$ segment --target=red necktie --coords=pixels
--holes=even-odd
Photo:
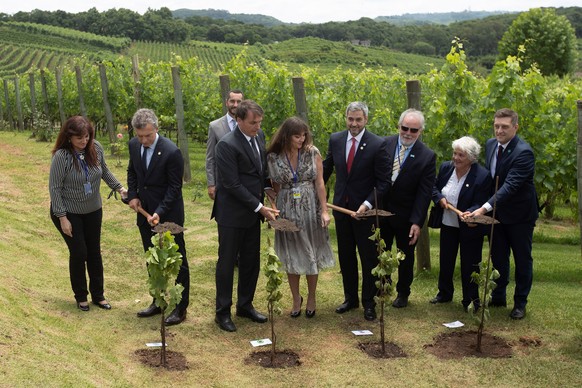
[[[348,154],[347,161],[347,171],[349,174],[353,163],[354,158],[356,149],[356,138],[354,137],[352,137],[351,142],[352,140],[352,144]]]

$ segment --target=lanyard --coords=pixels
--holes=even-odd
[[[290,168],[293,175],[293,183],[296,184],[297,184],[298,178],[298,172],[300,164],[300,151],[298,151],[298,155],[297,168],[296,170],[293,170],[293,168],[287,153],[285,155]]]
[[[85,173],[86,181],[87,182],[89,182],[89,175],[88,168],[87,164],[84,159],[84,155],[79,153],[75,153],[76,156]]]

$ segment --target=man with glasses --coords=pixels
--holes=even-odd
[[[333,210],[336,228],[339,262],[342,275],[344,294],[344,302],[335,309],[336,313],[341,314],[359,307],[358,286],[358,263],[356,253],[356,247],[359,254],[362,268],[362,289],[361,296],[365,319],[370,321],[376,318],[374,297],[377,291],[371,271],[377,264],[378,257],[375,242],[369,239],[372,232],[373,219],[356,219],[356,214],[376,207],[374,187],[377,191],[377,199],[381,199],[389,184],[386,172],[389,168],[387,157],[386,141],[365,128],[368,120],[368,107],[362,102],[351,102],[345,111],[347,130],[334,133],[330,137],[327,155],[323,163],[323,176],[326,183],[334,170],[336,177],[333,204],[353,211],[352,216]]]
[[[390,217],[385,217],[381,224],[381,235],[390,251],[394,238],[397,248],[405,254],[405,258],[400,264],[398,270],[397,297],[392,305],[397,308],[407,307],[414,270],[414,250],[420,234],[420,229],[424,223],[431,198],[436,172],[436,156],[434,152],[421,142],[419,138],[424,128],[424,117],[421,111],[413,109],[408,109],[401,114],[398,125],[399,134],[387,137],[388,153],[388,159],[391,167],[388,173],[391,186],[383,197],[383,208],[395,214]]]

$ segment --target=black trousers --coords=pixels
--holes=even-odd
[[[362,290],[361,294],[362,304],[364,308],[374,308],[375,304],[374,297],[378,291],[375,285],[376,278],[371,273],[372,269],[378,265],[378,255],[376,245],[374,241],[369,239],[372,234],[373,221],[371,219],[357,220],[348,215],[334,211],[338,249],[339,262],[342,275],[344,294],[345,301],[354,304],[358,303],[358,285],[359,281],[358,264],[356,253],[356,247],[360,258],[362,273]]]
[[[182,255],[182,262],[176,281],[177,284],[181,284],[184,288],[182,292],[182,297],[180,302],[176,308],[185,311],[189,304],[189,292],[190,284],[189,267],[186,255],[185,242],[183,233],[174,234],[175,242],[178,246],[178,250]],[[144,251],[146,251],[152,246],[151,239],[153,235],[157,235],[157,233],[152,232],[151,227],[146,221],[144,224],[139,226],[139,229],[142,240]]]
[[[381,236],[386,244],[386,249],[391,251],[394,240],[396,240],[396,247],[405,254],[405,259],[400,262],[398,269],[398,280],[396,288],[399,296],[409,297],[411,290],[411,285],[413,281],[414,272],[415,250],[415,245],[409,245],[410,240],[409,235],[410,229],[412,224],[406,219],[399,217],[397,214],[386,218],[381,222]]]
[[[513,254],[515,265],[515,280],[514,307],[523,308],[527,305],[527,299],[532,286],[533,274],[532,241],[535,223],[510,224],[495,224],[492,242],[492,258],[493,266],[500,272],[500,277],[497,281],[497,286],[492,292],[492,300],[498,302],[506,302],[506,289],[509,282],[510,268],[510,264],[509,259],[511,250]]]
[[[260,222],[258,218],[250,228],[237,228],[218,225],[218,232],[219,244],[215,278],[216,286],[216,316],[230,316],[231,312],[235,262],[238,256],[237,309],[249,310],[253,308],[253,300],[260,269]]]
[[[54,216],[51,208],[51,218],[55,226],[60,233],[67,245],[69,252],[69,265],[70,281],[76,302],[86,302],[89,291],[92,299],[96,303],[105,300],[103,295],[104,291],[104,283],[103,268],[100,244],[100,240],[102,220],[102,209],[86,214],[76,214],[68,213],[67,217],[72,226],[72,237],[65,235],[61,229],[59,217]],[[86,272],[89,274],[89,289],[87,289]]]
[[[453,277],[456,264],[457,253],[460,247],[461,276],[462,286],[462,303],[464,307],[468,307],[472,300],[478,303],[478,284],[471,281],[471,275],[474,271],[479,273],[479,264],[482,258],[482,252],[484,236],[484,231],[481,225],[473,228],[463,225],[458,228],[442,225],[440,235],[440,246],[439,261],[440,265],[438,285],[439,290],[438,296],[445,300],[451,300],[454,292]]]

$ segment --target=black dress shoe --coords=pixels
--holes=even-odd
[[[507,305],[506,301],[500,300],[491,300],[491,301],[488,306],[491,307],[507,307]]]
[[[111,305],[106,301],[97,302],[93,301],[92,303],[102,309],[107,310],[111,310]]]
[[[397,298],[393,301],[392,306],[396,308],[402,308],[407,307],[408,303],[408,296],[397,296]]]
[[[179,308],[175,308],[171,313],[165,320],[165,326],[170,326],[179,324],[185,320],[187,311]]]
[[[357,303],[352,303],[348,301],[344,301],[343,303],[336,308],[335,312],[339,314],[342,314],[352,309],[358,308],[359,306],[360,305],[356,302]]]
[[[86,312],[90,310],[90,308],[88,304],[84,305],[81,305],[82,302],[77,302],[77,308],[82,311]]]
[[[306,310],[305,314],[307,318],[313,318],[315,316],[316,310]]]
[[[237,330],[236,327],[232,321],[230,316],[215,316],[215,321],[219,326],[222,330],[229,332],[234,332]]]
[[[261,323],[263,323],[267,322],[268,318],[264,315],[258,312],[256,309],[253,308],[248,310],[244,309],[237,309],[236,311],[236,315],[240,317],[250,318],[253,322]]]
[[[154,304],[156,303],[152,303],[150,306],[145,309],[138,312],[137,315],[139,317],[150,317],[159,314],[161,314],[161,309]]]
[[[511,312],[510,315],[511,318],[515,320],[520,320],[524,318],[526,314],[526,309],[525,307],[521,308],[517,307],[514,307]]]
[[[440,296],[437,296],[435,297],[428,302],[432,304],[444,303],[448,303],[452,301],[452,299],[445,299]]]
[[[301,308],[303,301],[302,295],[301,298],[300,307],[298,311],[291,311],[290,316],[290,317],[295,318],[299,317],[301,314]]]
[[[375,308],[365,308],[364,311],[364,316],[365,320],[370,321],[372,321],[376,319],[376,313]]]

